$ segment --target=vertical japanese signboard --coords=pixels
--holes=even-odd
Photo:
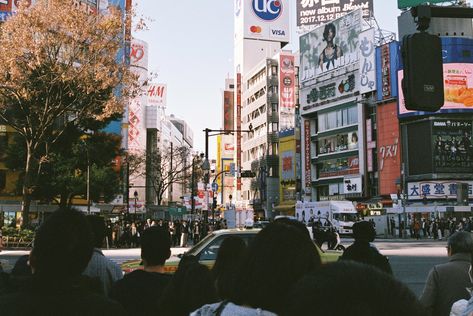
[[[234,128],[234,103],[233,99],[234,95],[233,91],[224,91],[223,102],[223,121],[224,129],[227,130],[233,130]]]
[[[360,93],[362,94],[370,92],[376,90],[376,78],[375,55],[375,48],[374,41],[375,33],[374,28],[370,28],[360,33],[359,39],[360,45],[360,77],[361,75],[360,84]]]
[[[236,111],[237,109],[236,118],[236,128],[237,126],[236,140],[237,148],[236,152],[237,158],[236,156],[238,172],[237,173],[237,190],[240,191],[241,189],[241,179],[240,175],[241,163],[241,105],[241,81],[242,81],[241,77],[241,73],[237,73],[237,84],[236,107]]]
[[[280,85],[279,93],[280,91],[279,110],[279,120],[280,130],[290,129],[294,127],[295,123],[295,76],[294,55],[290,54],[281,54],[279,62],[280,78],[279,86]]]
[[[311,179],[311,150],[310,125],[310,121],[305,119],[304,124],[304,136],[305,164],[305,183],[306,195],[311,195],[311,186],[312,188]]]

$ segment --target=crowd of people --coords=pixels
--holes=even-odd
[[[99,216],[86,216],[76,210],[57,210],[38,228],[30,255],[21,257],[10,274],[0,273],[0,315],[176,315],[209,316],[260,315],[264,316],[283,315],[447,315],[473,315],[473,302],[468,288],[473,286],[471,267],[472,263],[473,239],[470,232],[460,231],[453,233],[448,239],[448,263],[433,267],[420,300],[403,284],[395,279],[388,259],[372,245],[376,234],[372,223],[365,221],[357,222],[353,227],[354,243],[348,247],[337,262],[323,265],[305,224],[286,218],[277,219],[258,232],[249,246],[237,236],[226,237],[221,244],[214,266],[210,269],[193,256],[183,256],[174,275],[165,274],[165,262],[170,256],[174,241],[170,228],[174,223],[152,223],[141,231],[139,243],[143,268],[123,276],[119,267],[104,256],[100,248],[107,234],[106,223]]]
[[[118,221],[114,223],[107,221],[106,226],[106,240],[109,247],[119,248],[138,247],[140,244],[140,238],[144,230],[150,227],[155,226],[163,227],[171,234],[171,243],[172,247],[187,247],[192,244],[196,244],[211,231],[221,229],[226,227],[225,221],[218,221],[207,223],[198,219],[194,220],[154,220],[148,219],[145,221]]]

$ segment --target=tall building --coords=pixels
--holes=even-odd
[[[279,163],[277,154],[278,138],[276,134],[279,130],[279,114],[275,116],[269,110],[272,102],[278,102],[278,87],[277,70],[273,71],[273,66],[277,67],[278,62],[272,60],[290,40],[289,20],[291,7],[290,1],[285,0],[277,1],[268,1],[264,0],[252,1],[235,1],[235,59],[235,78],[236,82],[235,101],[235,147],[236,177],[236,189],[233,195],[237,202],[237,211],[244,211],[246,207],[259,206],[267,218],[273,217],[272,207],[279,202],[278,183]],[[253,179],[253,187],[250,181],[242,181],[240,170],[251,170],[251,159],[260,159],[259,166],[265,166],[265,170],[260,172],[259,180]],[[256,186],[260,186],[259,195],[269,198],[263,204],[261,199],[255,199]],[[248,132],[250,125],[254,128],[252,132]],[[255,164],[253,169],[260,169]],[[242,209],[238,209],[238,205],[242,205]]]
[[[356,10],[328,24],[323,25],[300,37],[300,100],[304,139],[302,152],[304,192],[303,200],[310,201],[341,199],[359,200],[367,196],[366,185],[366,158],[364,141],[366,134],[364,121],[366,100],[377,87],[374,80],[375,68],[364,68],[360,66],[362,62],[374,64],[374,29],[363,31],[362,26],[361,10]],[[330,58],[327,50],[329,46],[334,51]]]
[[[232,195],[235,187],[234,183],[235,169],[235,138],[232,132],[228,134],[223,134],[218,136],[217,141],[217,164],[216,173],[223,172],[218,178],[218,203],[224,205],[230,201],[229,196]],[[234,79],[225,79],[225,87],[223,91],[222,105],[223,109],[222,122],[222,130],[234,130],[234,92],[235,90]]]

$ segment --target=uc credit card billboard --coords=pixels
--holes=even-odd
[[[292,4],[290,0],[235,0],[235,18],[237,23],[235,24],[237,28],[243,28],[243,30],[235,30],[237,34],[243,34],[243,38],[250,39],[267,40],[272,41],[289,42],[290,38],[290,8]]]
[[[442,42],[443,65],[444,87],[444,105],[437,113],[446,113],[473,112],[473,56],[470,54],[473,49],[473,39],[449,37],[443,37]],[[405,108],[405,101],[402,89],[399,89],[399,117],[404,117],[416,115],[427,115],[433,113],[420,111],[410,111]],[[403,75],[403,69],[398,69],[398,79],[399,85],[402,81]]]

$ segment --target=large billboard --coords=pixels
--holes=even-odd
[[[307,26],[318,25],[331,22],[333,20],[341,17],[356,9],[362,9],[363,14],[363,18],[368,18],[372,16],[373,8],[373,0],[296,0],[297,12],[297,26]]]
[[[401,178],[401,153],[399,123],[396,115],[397,105],[395,101],[387,104],[378,105],[376,114],[377,120],[377,154],[379,181],[379,195],[387,195],[397,193],[396,181]]]
[[[284,42],[289,42],[290,38],[290,10],[291,4],[290,0],[235,0],[235,32],[238,40],[242,36],[246,39],[251,39]]]
[[[473,145],[472,141],[473,129],[473,120],[449,119],[437,119],[432,122],[432,143],[434,163],[434,173],[448,173],[452,172],[463,173],[473,173]]]
[[[448,113],[469,112],[473,111],[473,54],[470,53],[473,49],[473,39],[466,38],[446,37],[441,37],[442,46],[445,102],[444,105],[440,110],[434,113]],[[399,111],[398,113],[400,117],[406,117],[416,115],[427,115],[433,113],[420,111],[410,111],[405,108],[405,101],[402,89],[399,89]],[[400,84],[403,77],[403,69],[398,70],[398,81]]]
[[[362,30],[362,23],[361,10],[356,10],[330,23],[318,27],[312,31],[300,37],[300,81],[302,84],[317,77],[333,71],[340,67],[344,67],[359,61],[359,34]]]
[[[473,64],[452,63],[443,65],[444,81],[444,104],[440,110],[435,113],[449,113],[458,112],[473,111]],[[406,109],[404,95],[402,89],[399,89],[399,116],[406,116],[424,114],[429,114],[426,112],[410,111]],[[398,73],[398,82],[401,82],[403,76],[403,72],[401,69]]]
[[[284,130],[294,128],[295,122],[295,57],[293,54],[281,53],[279,57],[279,124],[280,130]]]
[[[167,86],[166,84],[158,83],[150,83],[148,86],[147,92],[148,98],[148,106],[156,106],[160,108],[166,108],[167,102]]]

